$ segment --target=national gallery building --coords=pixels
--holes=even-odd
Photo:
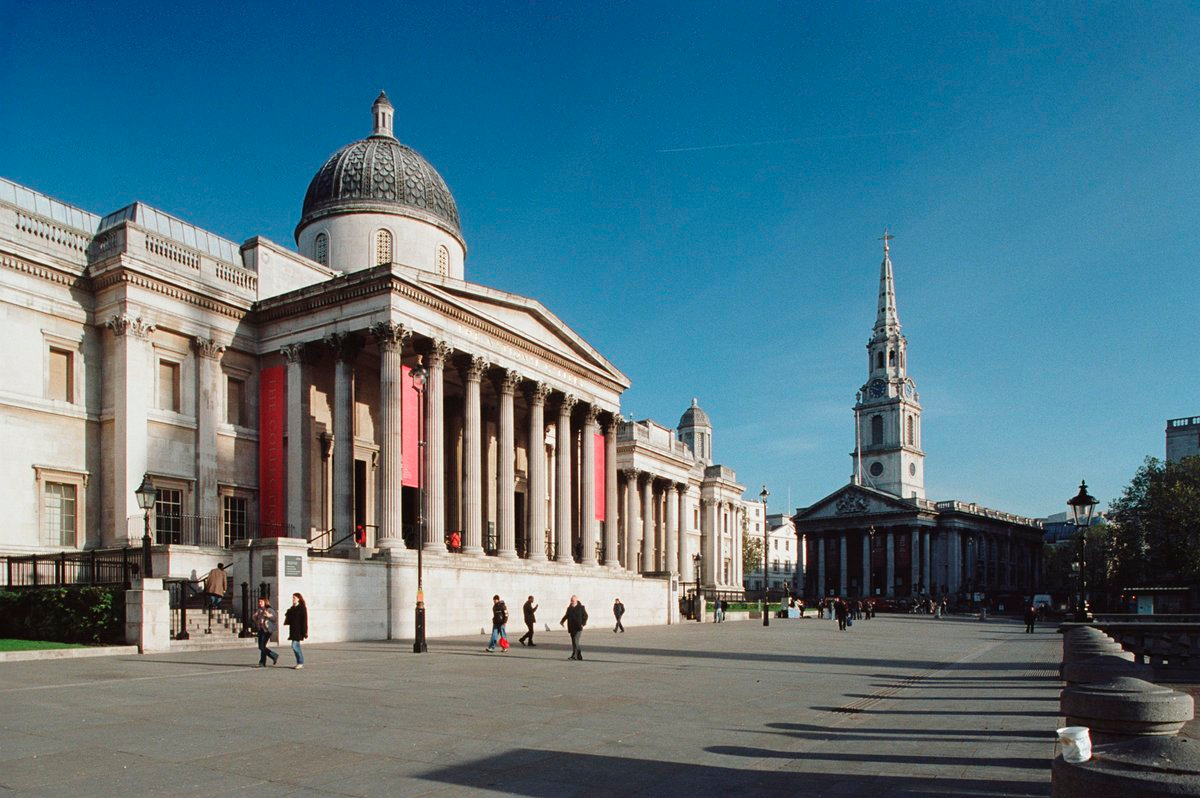
[[[860,388],[854,410],[856,441],[851,482],[794,516],[796,530],[808,558],[804,592],[811,597],[890,597],[945,596],[967,600],[980,593],[979,601],[1011,595],[1029,597],[1040,583],[1043,531],[1039,521],[965,502],[927,500],[924,487],[925,454],[921,447],[922,409],[915,383],[907,371],[907,341],[900,330],[888,236],[884,236],[876,322],[867,347],[867,382]]]
[[[267,583],[276,596],[300,589],[310,600],[317,640],[411,636],[416,554],[421,549],[432,636],[478,630],[497,591],[516,608],[528,593],[543,593],[555,607],[575,592],[591,603],[624,599],[632,623],[672,622],[680,580],[725,589],[740,587],[741,487],[734,472],[712,460],[712,424],[694,401],[675,429],[621,418],[620,398],[630,379],[537,300],[466,281],[466,249],[455,199],[437,170],[393,135],[393,106],[382,93],[372,107],[372,134],[339,149],[316,171],[305,196],[292,250],[257,236],[239,245],[139,202],[101,217],[0,178],[0,330],[6,343],[0,496],[10,515],[0,531],[0,555],[48,554],[141,545],[145,520],[134,493],[148,477],[155,492],[149,518],[154,576],[201,577],[218,561],[234,562],[233,582]]]

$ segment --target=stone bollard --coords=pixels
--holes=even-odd
[[[1126,654],[1120,646],[1110,637],[1095,627],[1077,627],[1066,632],[1063,638],[1063,654],[1059,669],[1060,677],[1066,664],[1104,654],[1122,655],[1132,661],[1132,655]]]
[[[1134,662],[1129,658],[1111,654],[1104,654],[1084,660],[1069,662],[1063,666],[1063,680],[1070,684],[1083,684],[1097,682],[1105,682],[1118,677],[1126,677],[1150,679],[1154,673],[1151,666]]]
[[[1093,744],[1100,745],[1146,736],[1175,735],[1194,715],[1193,698],[1189,695],[1136,678],[1118,677],[1105,682],[1073,685],[1063,690],[1060,699],[1060,713],[1065,717],[1067,726],[1085,726],[1089,728]]]
[[[1090,761],[1070,764],[1057,755],[1052,764],[1052,798],[1178,798],[1182,796],[1200,797],[1200,742],[1187,738],[1175,737],[1147,737],[1095,747]]]

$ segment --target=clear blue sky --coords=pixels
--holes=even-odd
[[[333,150],[370,132],[369,105],[382,88],[396,104],[396,135],[432,161],[456,195],[469,247],[467,279],[538,298],[632,378],[623,410],[673,426],[694,395],[714,421],[716,459],[734,468],[751,493],[768,484],[773,512],[806,505],[846,483],[851,471],[853,397],[866,376],[864,345],[873,324],[882,228],[891,225],[900,315],[923,405],[929,498],[958,498],[1032,516],[1060,512],[1082,478],[1107,505],[1148,454],[1163,456],[1165,419],[1200,414],[1197,325],[1200,240],[1200,6],[1173,2],[1072,4],[766,3],[209,3],[31,4],[0,3],[0,174],[101,214],[138,198],[238,242],[257,233],[289,246],[308,180]]]

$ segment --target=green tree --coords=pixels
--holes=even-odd
[[[748,574],[761,570],[763,565],[763,542],[761,538],[751,537],[744,530],[743,535],[743,573]]]
[[[1110,505],[1109,518],[1113,525],[1110,548],[1113,582],[1120,588],[1156,582],[1192,582],[1200,579],[1200,456],[1184,458],[1176,463],[1165,463],[1149,456],[1120,497]]]

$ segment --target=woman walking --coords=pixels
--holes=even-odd
[[[289,626],[289,638],[296,660],[295,669],[302,669],[304,665],[304,659],[300,642],[307,638],[307,610],[305,601],[301,593],[293,593],[293,605],[285,612],[284,624]]]
[[[260,652],[260,661],[258,667],[265,667],[267,657],[271,658],[273,666],[278,660],[278,655],[267,646],[276,629],[276,615],[270,604],[270,599],[265,597],[258,600],[258,607],[251,618],[257,634],[257,639]]]

